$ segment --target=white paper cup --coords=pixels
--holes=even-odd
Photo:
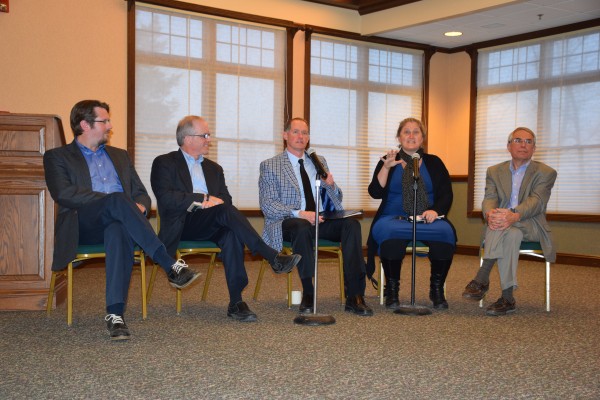
[[[291,296],[292,294],[292,304],[294,305],[298,305],[301,303],[302,295],[301,291],[292,291]]]

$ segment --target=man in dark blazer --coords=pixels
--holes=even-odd
[[[172,286],[183,289],[200,275],[189,269],[185,263],[170,257],[145,216],[150,207],[150,199],[144,186],[137,174],[126,151],[106,145],[112,128],[108,104],[95,100],[82,100],[71,109],[70,122],[75,138],[71,144],[50,150],[44,154],[45,179],[50,193],[59,206],[55,230],[55,243],[52,270],[63,270],[75,257],[78,244],[104,244],[106,255],[106,308],[108,314],[105,318],[112,341],[129,339],[130,334],[123,318],[132,269],[134,247],[136,243],[156,262],[164,269]]]
[[[223,261],[230,298],[227,315],[236,320],[244,322],[252,322],[258,319],[242,299],[242,292],[249,282],[244,264],[244,244],[248,247],[252,253],[259,254],[270,263],[276,273],[287,273],[297,264],[301,257],[297,255],[283,255],[266,244],[246,219],[232,203],[232,198],[228,191],[222,166],[204,157],[209,153],[210,135],[208,124],[203,118],[196,116],[186,116],[179,122],[176,132],[176,140],[181,149],[157,157],[153,163],[151,173],[151,184],[157,200],[158,211],[161,219],[161,228],[158,236],[165,244],[169,254],[175,254],[180,240],[209,240],[215,242],[223,250],[220,254]]]
[[[502,295],[497,301],[486,309],[486,314],[492,316],[506,315],[517,310],[512,290],[517,287],[517,278],[516,274],[521,241],[531,241],[540,242],[544,256],[550,263],[556,260],[556,251],[553,245],[550,228],[546,219],[546,208],[558,173],[549,166],[531,159],[536,148],[536,134],[531,130],[520,126],[509,135],[507,148],[513,159],[488,168],[486,176],[486,184],[482,210],[486,223],[483,237],[485,249],[483,263],[476,276],[466,287],[462,297],[480,301],[489,289],[489,275],[494,263],[498,263]]]
[[[268,244],[280,250],[283,240],[291,242],[292,248],[303,257],[297,268],[304,289],[299,309],[300,313],[314,313],[314,288],[312,280],[314,275],[314,253],[313,248],[316,217],[314,197],[309,179],[316,176],[316,167],[305,151],[310,138],[308,123],[303,118],[293,118],[284,127],[283,138],[286,143],[286,151],[260,163],[259,192],[261,209],[265,217],[263,236]],[[371,316],[374,311],[364,302],[365,279],[365,263],[362,254],[362,240],[360,224],[356,219],[350,218],[334,219],[325,221],[319,215],[319,238],[341,242],[345,282],[347,288],[345,310],[361,316]],[[328,169],[326,159],[319,157],[327,173],[327,178],[321,179],[327,200],[337,210],[343,210],[342,202],[343,194]]]

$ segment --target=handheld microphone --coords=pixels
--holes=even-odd
[[[419,163],[421,156],[420,158],[420,154],[416,153],[413,153],[411,157],[412,157],[413,165],[413,176],[415,180],[418,180],[420,178]]]
[[[323,165],[317,155],[315,150],[312,148],[308,148],[306,152],[308,154],[317,170],[317,173],[324,179],[326,179],[328,174],[327,173]]]

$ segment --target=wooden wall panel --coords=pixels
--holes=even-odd
[[[65,144],[61,120],[57,116],[18,114],[0,114],[0,222],[0,301],[0,310],[45,310],[51,273],[51,266],[54,242],[55,205],[46,187],[43,166],[43,156],[46,150]],[[64,281],[58,285],[58,300],[64,298]]]

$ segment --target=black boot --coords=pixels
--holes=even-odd
[[[433,309],[448,309],[448,304],[445,298],[444,290],[444,286],[447,275],[452,262],[452,260],[431,260],[431,266],[430,289],[429,297],[433,304]]]
[[[399,305],[399,279],[394,279],[386,278],[386,283],[384,292],[385,296],[385,307],[388,309],[396,309]]]
[[[391,309],[396,309],[399,305],[399,280],[401,265],[401,261],[397,260],[393,260],[381,259],[382,264],[384,271],[386,281],[384,289],[385,300],[385,304],[386,308]]]

